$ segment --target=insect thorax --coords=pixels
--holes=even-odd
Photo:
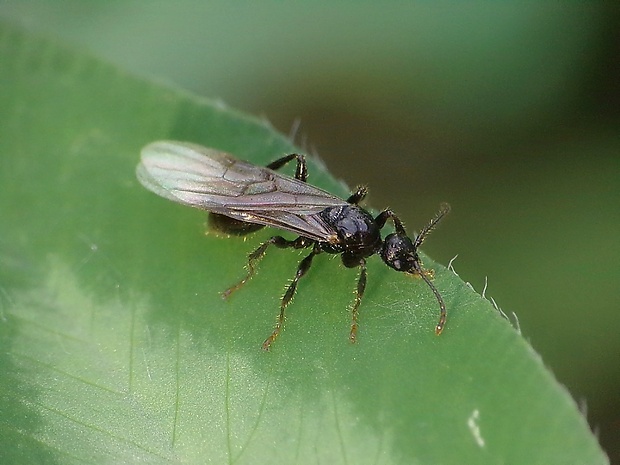
[[[343,263],[347,266],[357,266],[360,259],[367,257],[375,253],[381,247],[381,240],[380,231],[373,217],[367,211],[356,205],[341,205],[343,206],[330,207],[322,211],[320,215],[325,222],[334,228],[338,236],[338,243],[334,244],[326,244],[323,248],[325,251],[333,253],[343,253]]]

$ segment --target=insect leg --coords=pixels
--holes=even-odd
[[[347,199],[347,203],[354,204],[356,205],[364,199],[368,192],[368,188],[365,186],[360,186],[356,189],[358,190]]]
[[[304,155],[298,154],[289,154],[267,165],[267,168],[274,170],[277,170],[292,160],[296,158],[297,160],[297,165],[295,174],[295,178],[301,181],[306,182],[308,174],[307,167]]]
[[[414,246],[417,249],[428,235],[437,225],[442,218],[450,212],[450,205],[446,203],[440,205],[440,210],[422,230],[415,239]],[[395,213],[388,209],[383,211],[375,219],[375,221],[381,229],[385,224],[388,218],[392,220],[397,234],[402,235],[406,235],[406,232],[402,223]]]
[[[363,258],[360,262],[360,274],[358,280],[356,291],[356,295],[354,303],[352,310],[352,321],[349,339],[351,343],[355,343],[357,334],[358,326],[358,309],[363,295],[365,290],[367,279],[367,271],[366,262]]]
[[[267,249],[272,244],[279,248],[303,248],[308,247],[314,243],[312,240],[302,237],[301,236],[294,240],[287,240],[280,236],[273,236],[262,244],[248,256],[247,275],[240,281],[226,290],[221,294],[224,299],[228,298],[232,293],[241,287],[254,275],[256,270],[255,267],[256,263],[264,256]]]
[[[380,229],[384,226],[387,220],[390,219],[393,221],[395,229],[397,234],[406,236],[406,232],[404,227],[401,221],[394,212],[388,209],[383,211],[375,218],[375,222],[376,222]]]
[[[281,301],[280,311],[276,325],[272,333],[264,342],[262,346],[263,350],[269,350],[271,345],[278,336],[283,326],[285,313],[285,309],[292,299],[295,293],[299,279],[304,276],[311,266],[313,257],[321,252],[321,248],[315,246],[312,252],[301,261],[297,269],[295,276],[286,291]]]

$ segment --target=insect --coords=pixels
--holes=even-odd
[[[432,283],[432,271],[424,270],[417,251],[429,234],[450,209],[449,204],[442,204],[439,212],[413,240],[408,236],[400,219],[388,208],[375,217],[358,205],[367,194],[367,187],[359,187],[348,199],[344,200],[306,182],[308,174],[304,156],[297,154],[286,155],[263,168],[237,159],[228,153],[190,143],[171,141],[158,141],[143,147],[136,172],[138,179],[144,187],[169,200],[208,211],[210,226],[230,234],[243,235],[268,226],[295,233],[299,236],[291,241],[277,234],[264,242],[248,256],[247,273],[245,277],[221,294],[225,298],[245,284],[255,273],[257,264],[271,245],[280,248],[311,249],[310,253],[299,263],[295,276],[282,297],[277,322],[270,336],[263,342],[262,349],[269,350],[283,328],[286,308],[294,296],[299,280],[308,272],[315,256],[322,253],[340,254],[343,265],[348,268],[359,267],[359,274],[352,310],[352,319],[349,338],[352,343],[356,341],[358,326],[358,310],[366,287],[367,273],[366,259],[377,253],[388,266],[396,270],[421,277],[435,295],[440,307],[440,317],[435,329],[437,336],[443,331],[446,321],[446,307],[441,295]],[[275,172],[292,160],[296,160],[296,170],[294,178]],[[381,230],[389,219],[393,223],[394,232],[381,239]]]

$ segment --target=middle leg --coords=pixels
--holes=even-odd
[[[355,343],[356,341],[358,326],[358,319],[359,311],[358,311],[361,301],[363,295],[365,290],[367,279],[367,270],[366,263],[365,259],[361,259],[359,267],[360,267],[360,274],[358,280],[355,299],[352,310],[352,319],[351,328],[350,332],[349,339],[351,343]]]
[[[356,191],[356,192],[351,195],[347,200],[347,203],[353,204],[357,205],[358,204],[364,199],[368,192],[368,188],[365,186],[359,186]]]

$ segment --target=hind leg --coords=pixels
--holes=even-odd
[[[256,263],[262,259],[270,245],[274,245],[279,248],[296,248],[296,249],[309,247],[315,242],[301,236],[294,240],[287,240],[280,236],[273,236],[262,244],[248,256],[247,275],[236,284],[222,292],[222,297],[225,299],[229,297],[232,293],[240,288],[256,273]]]
[[[264,342],[262,346],[263,350],[269,350],[271,345],[279,335],[283,326],[286,308],[292,299],[294,295],[299,281],[307,272],[310,268],[314,257],[322,251],[317,247],[315,247],[312,252],[301,261],[299,265],[294,278],[288,287],[281,301],[280,311],[276,325],[272,333]]]

